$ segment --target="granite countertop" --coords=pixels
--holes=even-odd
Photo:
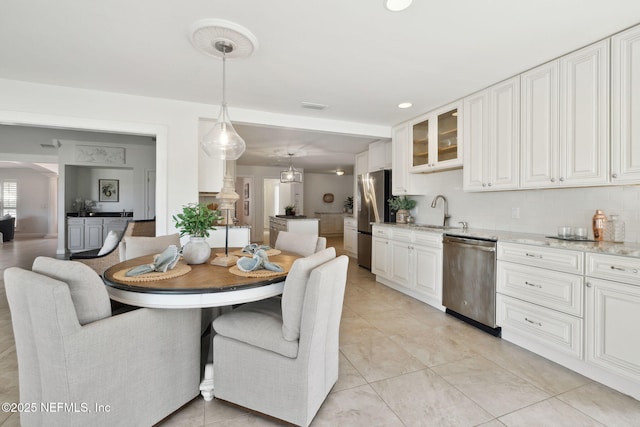
[[[631,243],[597,242],[591,241],[574,241],[562,240],[546,236],[541,234],[494,230],[475,229],[471,228],[464,230],[458,227],[448,227],[444,228],[430,225],[414,224],[378,223],[373,224],[377,226],[384,226],[427,231],[451,235],[466,237],[474,237],[483,239],[494,240],[504,243],[516,243],[570,250],[635,257],[640,257],[640,244]]]
[[[311,220],[316,221],[319,219],[315,218],[311,217],[312,218],[303,215],[291,216],[281,215],[277,215],[275,216],[271,216],[269,217],[274,219],[289,220]]]

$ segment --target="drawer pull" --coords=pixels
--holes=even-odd
[[[543,325],[539,322],[538,322],[528,319],[530,318],[525,317],[524,321],[525,320],[527,322],[541,327]]]
[[[609,267],[613,270],[614,270],[622,271],[631,272],[635,274],[639,273],[637,269],[627,269],[619,267],[613,266],[613,265]]]
[[[542,255],[527,253],[525,253],[525,256],[530,257],[542,259],[543,258]]]
[[[542,285],[531,283],[532,282],[525,281],[525,284],[529,286],[538,288],[542,288]]]

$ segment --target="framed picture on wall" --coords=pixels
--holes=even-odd
[[[111,179],[99,179],[99,202],[119,202],[119,180]]]
[[[244,184],[244,199],[249,199],[250,197],[250,186],[248,182]]]
[[[247,217],[249,216],[250,204],[250,202],[248,201],[244,201],[244,216]]]

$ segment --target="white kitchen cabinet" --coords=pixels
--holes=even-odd
[[[461,102],[455,102],[433,111],[410,122],[411,137],[409,165],[411,173],[425,173],[462,167],[463,159],[462,133],[460,124],[462,108]]]
[[[357,257],[357,221],[355,217],[345,217],[344,220],[343,246],[348,255],[353,257]]]
[[[588,362],[615,376],[613,380],[615,387],[638,398],[640,394],[640,340],[634,338],[633,328],[640,323],[640,259],[636,258],[594,253],[588,253],[587,257],[586,314],[586,358]]]
[[[519,123],[520,111],[520,77],[516,76],[464,99],[464,134],[463,185],[465,191],[491,191],[513,189],[518,188],[520,149],[520,128]]]
[[[368,172],[374,172],[379,170],[390,169],[392,168],[391,141],[377,141],[369,144],[368,161]]]
[[[608,180],[609,114],[609,40],[604,40],[521,74],[521,144],[522,154],[520,187],[525,188],[554,188],[562,186],[569,187],[606,184]]]
[[[319,222],[319,232],[321,236],[339,235],[343,234],[344,219],[344,214],[340,213],[328,213],[316,212],[315,215]]]
[[[84,249],[88,250],[101,248],[103,241],[103,218],[86,218],[84,225]]]
[[[355,170],[356,168],[355,174],[356,176],[362,174],[369,172],[369,154],[368,150],[363,152],[356,155],[355,164]]]
[[[584,256],[581,251],[576,251],[517,244],[505,244],[498,242],[497,263],[497,324],[502,327],[503,338],[531,350],[547,355],[546,351],[559,354],[579,360],[583,358],[583,311],[584,297],[583,292]]]
[[[123,218],[103,218],[103,235],[102,237],[103,243],[110,231],[114,231],[119,233],[123,233],[127,226],[128,220]]]
[[[392,161],[392,195],[425,195],[427,190],[426,177],[422,174],[417,174],[409,173],[409,166],[410,130],[410,126],[408,122],[395,126],[392,130],[392,153],[391,157]]]
[[[80,251],[84,250],[84,218],[67,218],[67,247],[69,251],[74,252]]]
[[[430,232],[400,228],[373,226],[372,273],[376,275],[377,281],[415,298],[444,311],[442,304],[442,233]]]
[[[640,25],[611,37],[612,60],[611,67],[612,72],[611,115],[611,180],[612,184],[637,183],[640,179],[640,79],[638,79],[638,65],[640,61]]]
[[[287,231],[304,234],[313,234],[317,236],[319,232],[318,218],[282,218],[270,216],[270,223],[269,231],[270,235],[270,246],[274,248],[279,231]]]

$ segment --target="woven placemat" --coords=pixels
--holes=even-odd
[[[285,276],[288,272],[288,268],[283,272],[276,272],[264,269],[257,270],[248,272],[241,271],[238,267],[234,265],[229,270],[229,272],[235,275],[243,277],[258,278],[271,278],[281,276]]]
[[[241,250],[237,250],[229,253],[232,255],[241,256],[251,257],[254,255],[249,253],[243,252]],[[266,251],[267,256],[273,256],[281,254],[281,250],[272,248],[267,250]]]
[[[170,279],[184,275],[190,272],[192,268],[188,265],[182,262],[178,262],[174,268],[166,272],[153,272],[147,273],[137,276],[129,277],[125,276],[126,272],[131,268],[120,270],[113,274],[113,278],[119,281],[135,283],[136,282],[141,282],[161,280]]]

